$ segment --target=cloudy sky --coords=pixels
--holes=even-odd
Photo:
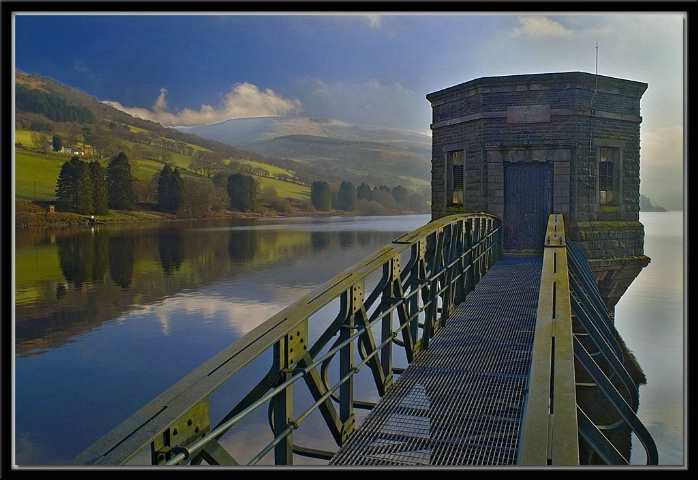
[[[168,125],[202,125],[240,117],[263,116],[302,116],[399,129],[430,134],[431,110],[426,94],[481,77],[530,73],[580,71],[644,82],[649,86],[641,101],[641,191],[658,204],[671,209],[681,209],[684,189],[685,52],[686,11],[563,12],[395,12],[387,13],[360,11],[343,14],[316,12],[241,13],[237,12],[120,12],[91,14],[79,12],[25,12],[17,11],[14,16],[14,69],[49,77],[130,113]]]

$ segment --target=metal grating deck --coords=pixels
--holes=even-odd
[[[504,258],[498,260],[450,317],[445,328],[441,329],[430,342],[429,349],[415,359],[345,444],[330,461],[329,465],[512,465],[516,463],[518,444],[531,358],[542,264],[542,258]]]

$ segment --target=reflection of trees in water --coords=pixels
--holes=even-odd
[[[322,250],[328,247],[331,241],[332,236],[330,232],[322,231],[312,231],[311,234],[311,246],[314,251]]]
[[[174,229],[170,230],[162,230],[158,232],[159,246],[159,254],[164,273],[170,273],[174,270],[178,270],[181,266],[184,255],[182,237],[180,229]]]
[[[20,249],[26,247],[33,247],[39,245],[45,245],[54,243],[56,237],[61,235],[57,235],[55,230],[28,228],[30,229],[15,229],[15,248]],[[72,231],[68,227],[62,230],[65,231]]]
[[[101,282],[106,274],[108,258],[107,236],[95,231],[89,231],[70,237],[56,238],[60,268],[67,282],[71,283],[77,288],[88,282]]]
[[[113,236],[109,238],[109,258],[110,276],[115,283],[125,289],[130,285],[132,279],[135,260],[135,241],[133,237],[124,235],[125,236]]]
[[[235,231],[231,232],[228,242],[228,254],[231,260],[235,261],[248,260],[253,259],[255,256],[259,247],[259,232],[255,230],[245,230],[243,231]]]
[[[339,233],[339,240],[340,246],[344,249],[352,247],[356,242],[356,232],[352,231],[343,231]]]
[[[358,244],[362,246],[363,247],[367,247],[372,245],[373,241],[373,233],[371,232],[357,232],[357,238]]]

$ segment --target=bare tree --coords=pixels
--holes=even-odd
[[[32,145],[33,144],[37,150],[43,151],[44,147],[48,141],[48,135],[44,133],[33,131],[31,134]]]
[[[213,175],[221,170],[221,163],[219,159],[207,152],[199,152],[199,155],[190,162],[189,168],[197,173],[204,175],[210,179]]]

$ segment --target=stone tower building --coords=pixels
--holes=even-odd
[[[643,252],[644,226],[639,222],[640,100],[648,85],[644,83],[581,72],[564,72],[480,78],[426,95],[432,107],[432,219],[459,212],[487,212],[502,219],[504,252],[530,252],[542,250],[548,216],[552,213],[563,213],[567,237],[582,249],[589,260],[609,313],[613,315],[615,305],[634,279],[650,260]]]

